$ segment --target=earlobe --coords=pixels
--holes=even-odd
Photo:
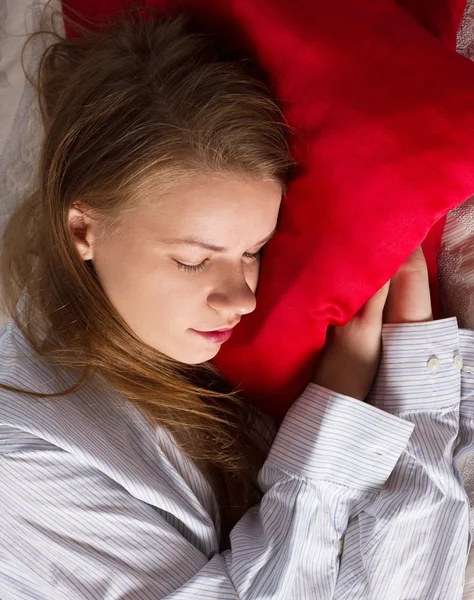
[[[93,251],[96,234],[95,229],[96,223],[94,219],[90,216],[90,212],[84,204],[76,203],[69,209],[68,219],[69,228],[76,248],[80,256],[84,261],[93,259]]]

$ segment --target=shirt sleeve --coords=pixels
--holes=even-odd
[[[412,423],[357,400],[333,394],[311,383],[290,409],[278,432],[267,459],[259,474],[259,483],[264,493],[262,501],[248,511],[231,531],[231,550],[207,556],[175,528],[152,506],[134,497],[112,479],[86,462],[83,457],[41,442],[30,448],[0,454],[0,518],[2,534],[0,538],[0,585],[3,600],[80,600],[89,599],[126,600],[266,599],[313,598],[332,599],[337,575],[339,543],[351,514],[358,513],[376,497],[401,455],[413,430]],[[189,502],[197,502],[190,492]]]
[[[383,329],[383,356],[369,403],[414,424],[414,430],[406,448],[373,504],[365,511],[351,518],[346,532],[335,599],[374,599],[387,598],[400,600],[417,598],[455,600],[462,599],[467,558],[471,542],[469,501],[452,458],[459,429],[460,386],[459,334],[456,318],[415,324],[385,325]]]
[[[461,370],[461,390],[460,415],[460,423],[458,441],[454,453],[454,459],[457,467],[467,455],[474,452],[474,331],[470,330],[460,330],[460,350],[457,361]]]
[[[472,541],[474,506],[473,498],[474,486],[474,480],[473,476],[474,470],[474,331],[463,329],[459,331],[460,337],[460,354],[457,360],[461,370],[461,395],[458,442],[454,452],[455,469],[463,473],[461,477],[471,501],[471,525],[469,541],[470,547],[466,572],[466,583],[464,593],[465,599],[474,595],[474,576],[474,549],[472,545]]]

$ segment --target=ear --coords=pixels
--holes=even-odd
[[[98,220],[94,218],[91,209],[81,202],[75,202],[69,210],[68,217],[68,223],[74,242],[79,254],[83,260],[91,260],[94,256],[94,247],[98,238],[99,230],[99,224]]]

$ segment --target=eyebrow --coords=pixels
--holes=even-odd
[[[202,247],[203,248],[217,253],[221,253],[228,252],[228,249],[210,244],[198,239],[186,238],[183,239],[179,238],[168,238],[160,241],[169,244],[183,244]],[[254,245],[262,245],[266,243],[273,237],[277,230],[276,231],[276,227],[268,236],[259,242]]]

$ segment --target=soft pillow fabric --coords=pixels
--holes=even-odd
[[[407,13],[411,3],[391,0],[258,0],[155,0],[148,4],[166,10],[178,7],[197,13],[206,23],[228,32],[229,39],[253,51],[271,76],[277,96],[283,100],[286,119],[303,134],[292,142],[293,153],[302,167],[283,202],[278,233],[264,252],[256,311],[244,318],[215,360],[229,380],[242,389],[245,396],[279,419],[310,379],[329,324],[344,324],[394,273],[437,223],[425,245],[433,277],[444,213],[474,194],[474,64],[448,49]],[[461,15],[465,0],[414,0],[412,15],[423,14],[433,32],[450,44],[457,26],[453,15]],[[110,17],[117,8],[131,3],[117,0],[69,0],[68,5],[88,16]],[[442,14],[451,15],[443,29]]]
[[[466,7],[466,0],[397,0],[397,4],[401,6],[419,22],[424,28],[441,41],[448,47],[454,49],[456,48],[457,32]]]

